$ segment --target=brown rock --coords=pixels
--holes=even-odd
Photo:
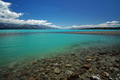
[[[36,80],[34,78],[30,77],[29,80]]]
[[[103,79],[106,78],[102,75],[99,76]]]
[[[36,64],[38,62],[36,61],[32,61],[32,64]]]
[[[110,54],[110,56],[113,56],[113,54]]]
[[[94,70],[91,68],[89,68],[89,72],[92,72]]]
[[[86,58],[93,59],[95,57],[89,56]]]
[[[94,73],[97,74],[99,73],[95,71]]]
[[[81,67],[88,69],[90,68],[90,66],[86,64]]]

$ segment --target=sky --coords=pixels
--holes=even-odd
[[[44,25],[52,27],[60,28],[83,27],[115,27],[120,26],[120,0],[0,0],[0,22],[7,23],[21,24],[40,25]]]

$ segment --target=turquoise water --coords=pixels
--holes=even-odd
[[[0,30],[0,33],[22,33],[27,32],[25,33],[34,32],[74,32],[87,31],[120,31],[120,30],[113,30],[109,29],[105,30],[100,30],[102,29],[97,30],[91,29],[93,30]]]
[[[120,44],[120,36],[102,35],[97,35],[79,34],[72,34],[54,33],[44,33],[47,32],[60,32],[71,31],[87,31],[85,30],[0,30],[0,66],[7,66],[14,62],[18,62],[25,63],[29,62],[35,59],[39,59],[48,57],[54,55],[62,53],[65,51],[74,49],[74,48],[79,46],[80,47],[85,47],[93,45],[103,45],[116,44]],[[92,30],[86,30],[89,31],[94,31]],[[43,33],[38,33],[40,32],[45,32]],[[102,30],[98,30],[96,31],[100,31]],[[110,31],[109,29],[108,31]],[[11,34],[12,32],[12,36]]]

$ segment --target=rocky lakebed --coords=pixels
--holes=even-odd
[[[120,80],[120,45],[111,45],[109,46],[98,46],[86,48],[80,49],[79,48],[73,51],[71,51],[67,54],[64,54],[53,56],[49,58],[39,60],[35,60],[28,64],[23,66],[18,69],[13,69],[17,66],[16,64],[4,69],[4,68],[0,70],[0,80]]]

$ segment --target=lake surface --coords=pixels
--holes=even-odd
[[[104,31],[102,30],[0,30],[0,67],[4,66],[8,66],[13,63],[16,62],[22,63],[24,64],[28,63],[33,60],[38,59],[46,58],[57,54],[63,53],[74,50],[74,49],[79,47],[79,48],[91,46],[109,45],[116,44],[120,44],[120,36],[106,35],[99,35],[81,34],[73,34],[55,33],[47,33],[50,32],[63,32],[68,31],[66,32],[79,31]],[[114,30],[103,30],[106,31],[116,31]]]

